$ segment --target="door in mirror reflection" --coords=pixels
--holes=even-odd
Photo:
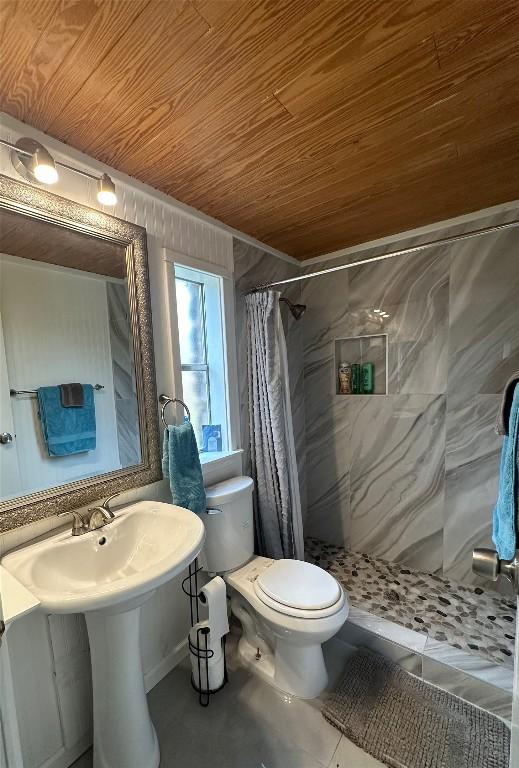
[[[0,435],[4,436],[0,446],[0,502],[5,500],[141,464],[139,416],[124,246],[5,210],[0,211]]]

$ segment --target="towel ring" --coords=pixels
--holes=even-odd
[[[167,406],[171,403],[178,403],[183,406],[186,412],[189,422],[190,420],[190,412],[187,406],[181,399],[177,398],[171,398],[166,395],[162,394],[159,398],[159,402],[162,403],[161,415],[161,419],[165,429],[167,429],[169,425],[166,421],[165,416],[165,411]]]

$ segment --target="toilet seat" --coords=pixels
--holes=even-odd
[[[341,609],[345,601],[343,590],[335,578],[321,568],[309,563],[296,560],[283,559],[275,561],[261,572],[254,581],[254,592],[262,603],[279,613],[298,618],[318,619],[333,615]]]

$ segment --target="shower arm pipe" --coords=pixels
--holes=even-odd
[[[458,235],[442,238],[424,243],[419,245],[413,246],[357,261],[332,267],[270,283],[261,284],[248,291],[247,294],[253,294],[274,287],[301,281],[343,270],[348,269],[396,257],[420,252],[429,248],[452,244],[475,237],[500,231],[519,225],[519,220],[513,221],[482,228]]]

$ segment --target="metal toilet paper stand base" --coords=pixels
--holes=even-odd
[[[191,677],[191,685],[198,694],[199,704],[203,707],[208,707],[211,696],[219,692],[228,682],[226,655],[226,637],[222,639],[223,646],[222,650],[224,658],[224,679],[222,684],[218,689],[209,690],[209,660],[214,657],[214,652],[208,645],[209,627],[202,627],[197,630],[196,637],[196,642],[192,642],[190,632],[188,638],[189,652],[197,659],[198,677],[201,686],[203,682],[207,680],[207,689],[197,686],[193,673]],[[188,575],[182,582],[182,590],[189,597],[191,629],[200,621],[199,610],[199,599],[198,574],[202,569],[198,565],[198,559],[189,565]]]

